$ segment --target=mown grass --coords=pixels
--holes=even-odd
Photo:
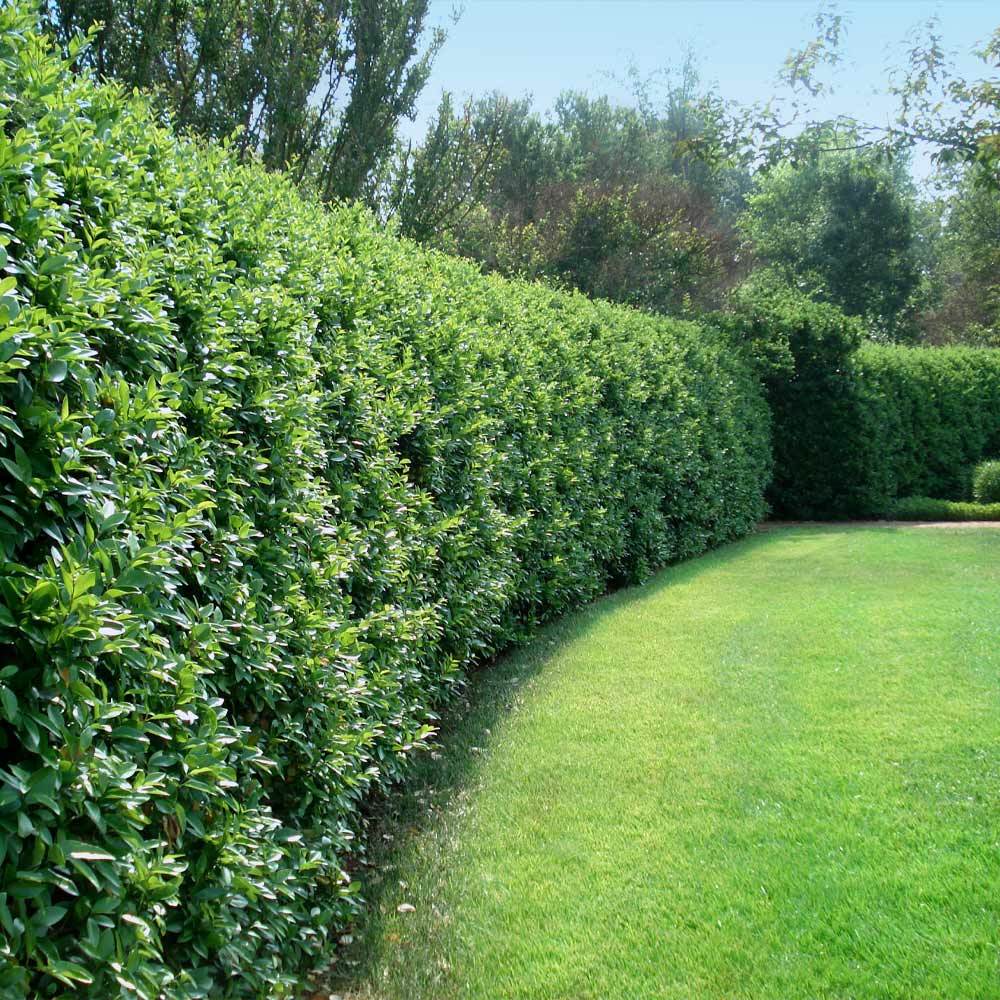
[[[339,959],[333,990],[347,997],[383,1000],[653,998],[781,998],[980,998],[1000,995],[1000,530],[802,527],[769,532],[667,571],[647,586],[622,592],[544,632],[533,645],[482,672],[472,686],[469,708],[407,796],[389,804],[378,822],[386,838],[369,883],[370,912]]]

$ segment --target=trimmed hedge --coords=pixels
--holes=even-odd
[[[982,503],[942,500],[918,496],[904,498],[895,502],[889,512],[890,517],[901,520],[932,521],[1000,521],[1000,503]]]
[[[870,468],[870,511],[885,510],[897,496],[928,496],[960,500],[969,497],[972,469],[982,458],[1000,453],[1000,351],[987,348],[913,348],[870,345],[860,350],[856,362],[861,391],[861,407],[868,419],[876,447],[873,452],[874,466]]]
[[[887,514],[898,497],[915,496],[963,499],[969,496],[971,473],[977,461],[1000,450],[1000,351],[962,347],[920,348],[868,344],[859,349],[830,386],[830,392],[803,400],[800,411],[790,410],[785,420],[775,410],[775,436],[786,443],[776,451],[776,465],[787,456],[815,474],[795,481],[794,464],[781,464],[793,489],[780,496],[772,494],[773,506],[787,517],[861,517]]]
[[[745,342],[758,361],[773,416],[775,470],[767,496],[777,516],[789,518],[849,518],[886,514],[898,496],[968,497],[973,466],[982,458],[1000,453],[1000,351],[986,348],[914,348],[866,344],[860,347],[861,329],[832,306],[814,303],[788,289],[766,289],[746,295],[735,318],[715,321]]]
[[[850,515],[863,505],[872,443],[859,421],[857,382],[852,361],[864,334],[860,323],[829,304],[818,303],[787,287],[765,283],[761,287],[751,281],[736,295],[736,312],[713,320],[754,357],[764,385],[773,421],[774,472],[766,495],[776,516],[807,519]]]
[[[0,994],[15,997],[229,997],[286,995],[360,903],[350,872],[360,803],[375,789],[399,778],[467,666],[522,637],[533,624],[750,529],[765,511],[761,495],[769,475],[769,417],[754,375],[722,334],[483,275],[468,265],[383,236],[360,210],[325,212],[303,200],[284,179],[235,165],[225,151],[178,140],[138,99],[72,74],[39,33],[34,15],[17,4],[0,7],[0,265],[0,460],[5,478],[0,516]]]

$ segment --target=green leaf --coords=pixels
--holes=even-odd
[[[50,275],[64,269],[69,260],[68,255],[57,254],[48,257],[43,261],[39,269],[40,275]]]
[[[82,861],[115,861],[115,856],[88,845],[78,845],[76,848],[70,851],[68,856],[74,859]]]
[[[10,474],[15,479],[25,485],[31,485],[31,476],[30,471],[26,473],[20,465],[5,458],[0,458],[0,463]]]
[[[42,966],[42,970],[48,974],[70,986],[77,984],[89,985],[94,982],[93,975],[84,967],[78,964],[62,960],[50,962]]]
[[[32,922],[38,927],[46,929],[56,924],[65,917],[68,911],[68,907],[64,906],[51,906],[45,908],[40,911],[32,918]]]
[[[16,723],[18,711],[18,702],[15,694],[8,686],[0,686],[0,701],[7,721],[12,724]]]
[[[58,600],[59,590],[54,582],[47,580],[42,580],[37,582],[28,595],[25,602],[26,606],[31,613],[37,615],[51,607]]]
[[[16,320],[20,313],[20,306],[17,300],[11,296],[2,296],[0,299],[0,324],[9,324]]]
[[[18,437],[23,437],[23,434],[19,426],[14,420],[7,416],[0,414],[0,428],[4,429]]]

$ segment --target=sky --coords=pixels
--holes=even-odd
[[[533,95],[537,109],[549,108],[564,88],[606,93],[627,101],[627,93],[609,77],[621,72],[631,58],[644,74],[679,62],[688,45],[696,51],[703,80],[715,83],[723,97],[749,103],[766,100],[776,92],[776,75],[789,51],[812,37],[812,22],[819,5],[815,0],[568,0],[465,0],[457,23],[451,24],[454,0],[431,0],[431,23],[446,26],[449,36],[437,58],[415,122],[406,129],[414,138],[422,134],[443,89],[461,97],[497,90],[512,97]],[[843,68],[834,80],[834,93],[820,109],[825,114],[845,113],[879,123],[891,115],[892,100],[877,96],[889,65],[901,65],[907,31],[936,13],[946,49],[955,53],[957,63],[968,75],[982,76],[986,68],[970,52],[1000,24],[1000,4],[983,0],[857,0],[837,6],[849,19]],[[925,170],[915,163],[917,175]]]

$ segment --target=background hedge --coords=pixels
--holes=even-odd
[[[34,16],[18,4],[0,7],[0,425],[0,547],[0,993],[15,997],[219,997],[284,995],[359,902],[349,873],[359,803],[373,788],[397,779],[467,665],[608,588],[748,531],[761,516],[769,466],[768,413],[752,371],[720,333],[479,275],[472,267],[381,235],[364,214],[349,207],[329,214],[302,200],[282,178],[236,166],[225,151],[179,140],[136,99],[72,74],[39,33]]]
[[[773,415],[774,475],[767,496],[776,515],[793,518],[838,518],[878,516],[891,512],[898,497],[917,496],[959,500],[970,498],[973,469],[981,459],[1000,456],[1000,351],[986,348],[913,348],[865,343],[860,325],[831,306],[815,303],[788,290],[764,288],[745,294],[736,315],[714,319],[736,339],[742,339],[757,360]]]
[[[907,497],[896,501],[889,513],[892,518],[902,520],[931,521],[1000,521],[1000,503],[982,503],[944,500],[922,497]]]
[[[987,348],[913,348],[867,345],[859,352],[856,363],[864,399],[873,419],[877,460],[885,464],[881,487],[890,497],[919,495],[958,500],[969,499],[973,469],[981,459],[1000,454],[1000,351]],[[886,510],[882,500],[877,498],[878,479],[874,476],[872,506]]]

